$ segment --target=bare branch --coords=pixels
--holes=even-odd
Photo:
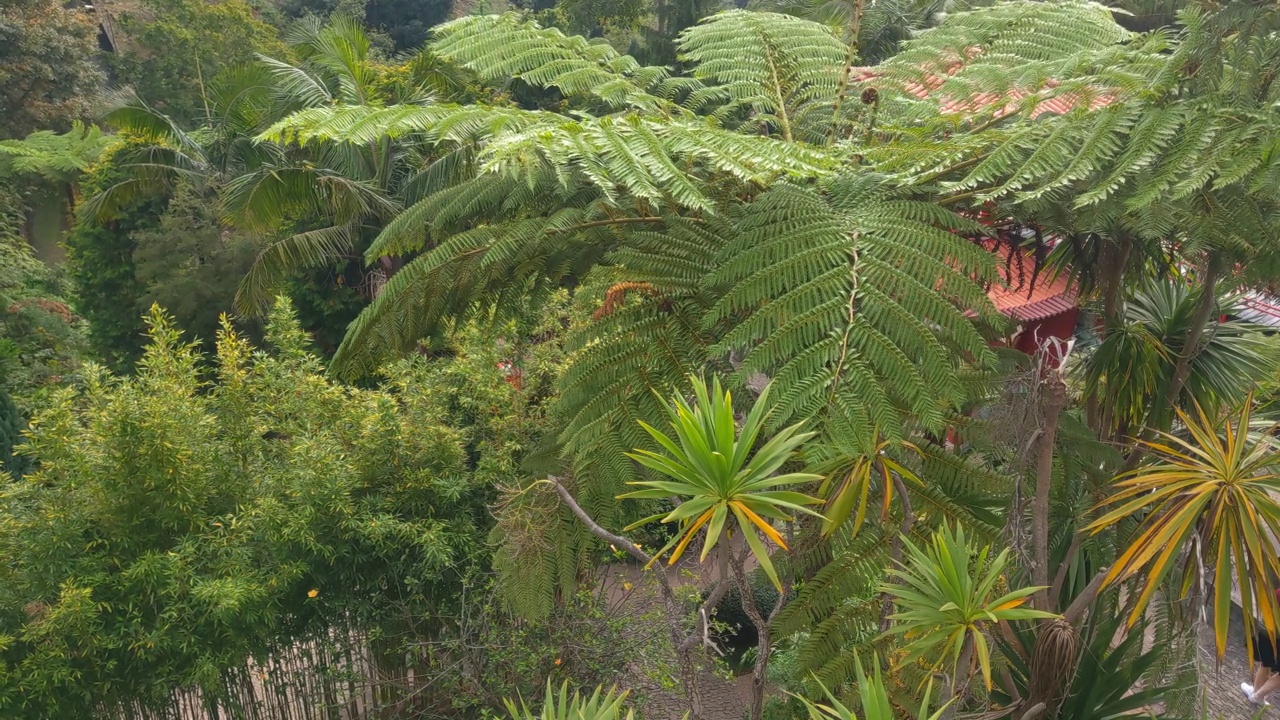
[[[550,475],[545,482],[550,483],[560,496],[562,500],[579,520],[587,527],[590,532],[605,541],[625,550],[631,555],[645,564],[651,563],[655,559],[646,553],[631,541],[622,536],[611,533],[595,522],[577,502],[570,492],[560,483],[559,478]]]

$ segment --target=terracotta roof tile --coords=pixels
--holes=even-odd
[[[1066,276],[1054,276],[1044,271],[1032,281],[1034,273],[1034,262],[1027,254],[1019,252],[1011,262],[999,264],[999,273],[1003,282],[992,285],[987,294],[999,312],[1021,322],[1031,322],[1069,311],[1077,307],[1078,294]]]
[[[945,114],[967,114],[980,112],[996,105],[1001,105],[993,114],[997,117],[1016,111],[1019,103],[1034,93],[1018,89],[1013,89],[1003,96],[996,93],[978,93],[965,98],[939,96],[941,112]],[[1048,92],[1057,87],[1059,83],[1051,79],[1035,93],[1046,96],[1029,115],[1034,118],[1047,113],[1064,114],[1081,104],[1086,99],[1079,93],[1069,93],[1054,97],[1048,97]],[[946,68],[945,75],[928,75],[920,82],[908,82],[900,87],[906,93],[921,99],[925,99],[936,93],[943,85],[947,76],[953,75],[964,65],[961,61]],[[851,77],[854,82],[867,83],[882,77],[873,67],[853,67]],[[1115,98],[1104,90],[1088,97],[1089,109],[1097,109],[1110,104]]]

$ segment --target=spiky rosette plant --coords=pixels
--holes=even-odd
[[[679,498],[681,502],[672,512],[652,515],[632,524],[631,529],[656,521],[679,524],[679,531],[654,558],[670,553],[669,562],[674,565],[701,530],[707,530],[700,558],[704,559],[736,527],[775,587],[782,587],[761,535],[785,550],[787,542],[770,521],[790,522],[796,512],[822,517],[806,506],[819,504],[822,500],[785,488],[820,480],[822,476],[800,472],[775,474],[814,433],[801,431],[803,422],[780,430],[753,455],[752,451],[769,416],[768,387],[762,392],[738,430],[735,418],[731,393],[723,389],[719,379],[714,377],[710,389],[703,379],[690,375],[694,393],[694,404],[678,393],[665,405],[675,439],[641,420],[641,424],[666,453],[637,449],[626,456],[673,480],[648,480],[628,483],[646,488],[623,494],[620,498],[651,499]]]

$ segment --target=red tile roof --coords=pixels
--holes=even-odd
[[[1049,270],[1043,270],[1037,277],[1034,272],[1035,262],[1027,253],[1019,251],[1010,258],[1008,253],[1002,253],[1005,261],[998,263],[998,272],[1003,282],[992,285],[988,292],[988,296],[999,311],[1012,319],[1024,323],[1043,319],[1069,311],[1077,307],[1078,293],[1065,275],[1054,276]]]
[[[1065,114],[1087,100],[1091,110],[1103,107],[1114,101],[1114,96],[1103,90],[1086,97],[1081,93],[1068,93],[1058,96],[1051,96],[1051,91],[1060,84],[1051,78],[1044,87],[1033,91],[1014,88],[1003,95],[996,93],[979,93],[964,97],[939,96],[941,112],[945,114],[973,114],[1000,105],[992,115],[998,117],[1015,112],[1022,101],[1034,94],[1044,97],[1029,114],[1034,118],[1046,113]],[[946,68],[944,75],[926,74],[922,81],[908,81],[900,86],[902,91],[917,98],[925,99],[936,93],[944,84],[947,78],[962,69],[965,61],[958,61]],[[884,76],[873,67],[853,67],[851,78],[854,82],[868,83]],[[979,48],[970,48],[969,58],[975,57],[981,52]]]

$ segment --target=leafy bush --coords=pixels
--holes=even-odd
[[[7,392],[22,417],[42,405],[52,390],[74,379],[86,347],[83,321],[73,314],[64,298],[64,285],[61,273],[47,266],[35,257],[30,246],[20,234],[21,202],[13,195],[0,191],[0,392]]]
[[[275,310],[267,333],[274,353],[258,352],[224,326],[214,372],[202,373],[198,356],[158,309],[150,314],[150,341],[135,377],[122,378],[90,365],[82,390],[64,389],[34,423],[29,442],[37,470],[0,491],[0,715],[1,717],[88,717],[119,704],[165,705],[172,689],[198,687],[217,698],[227,672],[325,628],[358,626],[384,654],[400,656],[438,631],[438,618],[457,615],[462,577],[483,557],[488,489],[472,470],[461,432],[441,422],[448,400],[435,390],[432,367],[405,365],[393,372],[394,391],[350,389],[328,382],[286,304]]]

